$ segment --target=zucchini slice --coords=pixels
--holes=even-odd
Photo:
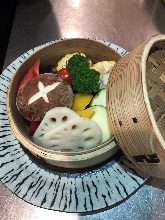
[[[93,106],[92,109],[93,107],[95,111],[94,113],[90,119],[96,122],[97,124],[100,128],[102,132],[102,139],[101,143],[105,142],[106,141],[113,136],[112,131],[109,125],[108,119],[107,110],[105,107],[101,106]]]
[[[104,107],[106,107],[106,93],[107,89],[103,89],[95,96],[94,97],[91,102],[90,106],[93,106],[100,105]]]

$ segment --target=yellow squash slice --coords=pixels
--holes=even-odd
[[[91,118],[95,111],[94,108],[87,108],[87,109],[80,111],[75,112],[78,113],[80,117],[89,118]]]
[[[89,104],[93,96],[92,94],[84,94],[76,93],[74,96],[73,101],[72,110],[76,111],[75,112],[84,110],[88,104]]]

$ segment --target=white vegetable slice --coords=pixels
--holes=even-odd
[[[37,129],[34,134],[33,137],[34,142],[35,142],[41,138],[45,133],[52,129],[57,128],[61,125],[74,118],[79,117],[79,115],[77,113],[66,107],[57,107],[48,111]]]
[[[85,118],[82,118],[78,117],[80,118],[75,118],[61,126],[50,131],[43,135],[42,140],[42,146],[46,147],[47,148],[55,150],[68,151],[78,151],[88,149],[94,147],[101,141],[102,135],[101,129],[99,128],[97,124],[89,119]]]
[[[49,149],[55,150],[68,151],[78,151],[88,149],[96,146],[101,140],[102,136],[102,132],[97,123],[89,119],[79,117],[79,115],[70,109],[65,107],[57,107],[49,111],[48,111],[41,123],[37,129],[33,137],[34,142],[39,145]]]
[[[67,54],[59,61],[56,70],[57,68],[57,72],[58,71],[63,68],[66,68],[66,65],[68,61],[73,55],[80,54],[80,55],[85,57],[87,56],[83,53],[73,53],[71,54]]]

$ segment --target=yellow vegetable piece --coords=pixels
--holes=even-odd
[[[72,110],[77,111],[75,112],[80,111],[81,111],[85,109],[86,107],[90,102],[93,96],[94,95],[88,94],[84,94],[76,93],[74,96],[73,101]]]
[[[93,65],[92,68],[93,69],[94,69],[99,72],[100,72],[100,76],[104,75],[105,74],[109,74],[110,73],[112,69],[115,64],[115,61],[103,61],[99,62]]]
[[[81,111],[77,111],[77,112],[81,118],[82,117],[88,118],[92,117],[93,113],[94,115],[95,109],[93,108],[88,108],[86,109]]]
[[[63,68],[66,68],[66,65],[69,59],[73,56],[77,54],[81,54],[80,55],[85,57],[87,56],[83,53],[74,53],[70,54],[66,54],[58,63],[57,68],[56,66],[57,71],[58,71]]]
[[[92,68],[93,69],[94,69],[100,73],[100,88],[106,88],[107,86],[110,74],[110,72],[111,72],[114,65],[115,65],[115,61],[103,61],[99,62],[93,65]]]

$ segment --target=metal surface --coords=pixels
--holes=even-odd
[[[165,33],[165,7],[160,0],[124,0],[120,1],[112,0],[40,0],[20,0],[16,13],[5,61],[4,68],[25,51],[29,49],[54,39],[74,37],[86,37],[102,39],[117,44],[130,51],[138,45],[152,36],[161,33]],[[92,215],[80,216],[76,214],[70,214],[50,211],[38,208],[24,202],[13,194],[0,183],[0,220],[41,220],[47,218],[50,220],[56,219],[89,220],[117,219],[124,220],[132,219],[136,220],[149,219],[165,219],[165,182],[161,180],[151,178],[145,186],[144,186],[126,201],[113,209],[100,212]]]

